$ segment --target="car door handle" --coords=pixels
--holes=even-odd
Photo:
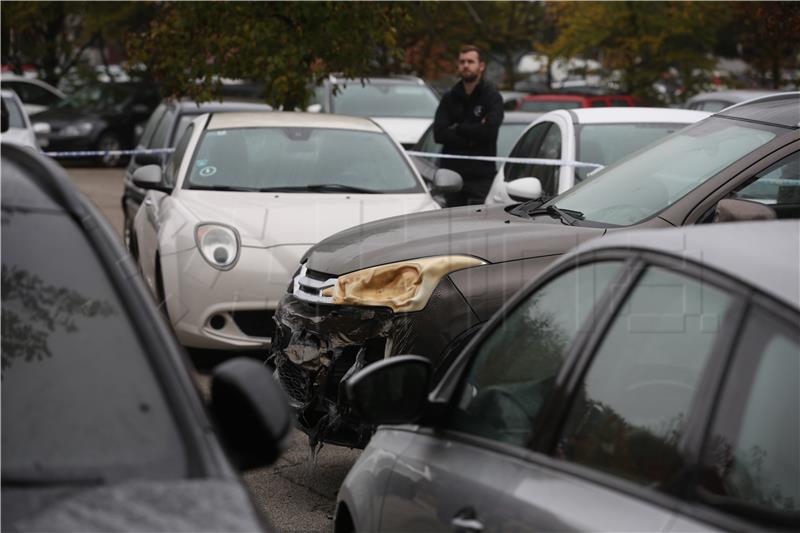
[[[472,518],[466,518],[457,516],[452,519],[451,524],[455,531],[460,532],[479,532],[483,531],[484,527],[482,523],[476,519]]]

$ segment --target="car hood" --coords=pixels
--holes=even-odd
[[[311,245],[343,229],[387,217],[440,208],[427,193],[402,194],[325,194],[307,193],[297,194],[275,193],[247,193],[182,190],[179,196],[181,205],[189,212],[196,223],[217,222],[235,227],[239,232],[243,246],[262,248],[293,244]]]
[[[101,114],[89,111],[67,108],[51,108],[36,114],[31,117],[31,122],[45,122],[49,124],[54,128],[59,128],[72,123],[83,121],[89,121],[94,122],[104,120]]]
[[[214,479],[196,479],[172,481],[136,481],[82,490],[47,490],[3,489],[2,508],[2,531],[49,532],[124,531],[172,532],[179,531],[205,532],[234,531],[262,531],[263,527],[244,488],[237,482]]]
[[[606,229],[568,226],[546,215],[525,219],[508,214],[505,206],[468,206],[381,220],[343,231],[319,243],[304,255],[309,269],[336,276],[364,268],[410,259],[442,255],[467,255],[477,257],[492,263],[561,254],[587,239],[605,234]]]
[[[426,130],[433,123],[433,118],[407,118],[385,117],[372,117],[372,120],[377,123],[392,136],[395,140],[404,145],[411,145],[416,144]]]

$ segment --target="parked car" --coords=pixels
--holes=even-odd
[[[432,124],[439,99],[438,95],[420,78],[409,76],[385,78],[348,79],[330,76],[315,91],[315,100],[307,110],[321,112],[372,118],[395,139],[405,147],[411,147],[417,142],[428,126]]]
[[[198,116],[205,113],[244,112],[250,111],[257,112],[269,111],[273,108],[266,104],[236,101],[198,103],[190,100],[165,99],[155,110],[147,122],[136,146],[136,150],[158,150],[174,147],[190,123]],[[124,241],[134,256],[139,252],[131,246],[130,236],[134,217],[147,191],[134,185],[132,176],[139,167],[150,164],[157,164],[164,167],[169,157],[169,153],[147,153],[141,152],[130,158],[125,174],[123,195],[121,201],[124,220]],[[244,88],[245,84],[233,85],[227,83],[224,87]]]
[[[345,384],[353,408],[363,419],[382,424],[343,482],[337,498],[335,531],[588,531],[744,531],[797,528],[800,502],[800,225],[794,220],[621,233],[583,245],[560,260],[504,306],[463,351],[441,383],[430,391],[431,363],[426,357],[405,356],[384,360],[357,373]]]
[[[684,110],[636,107],[623,109],[617,108],[577,109],[552,111],[542,116],[527,128],[510,151],[510,157],[520,158],[559,159],[606,166],[688,125],[708,117],[709,113]],[[486,197],[486,204],[510,203],[543,197],[549,198],[568,190],[598,167],[552,166],[537,164],[505,163],[498,172]]]
[[[497,146],[497,156],[501,157],[509,155],[512,147],[524,130],[542,114],[511,111],[505,111],[504,119],[498,131]],[[412,156],[412,160],[423,178],[428,181],[432,181],[434,174],[440,167],[441,159],[429,158],[418,156]],[[419,152],[434,153],[441,153],[442,145],[435,142],[433,135],[433,126],[431,125],[412,149]]]
[[[635,97],[628,95],[607,95],[554,93],[552,94],[535,94],[526,96],[521,100],[517,110],[522,111],[542,113],[559,109],[573,109],[589,107],[633,107],[639,105]]]
[[[687,100],[685,108],[704,111],[715,113],[732,105],[756,98],[778,94],[780,91],[758,90],[727,90],[723,91],[718,91],[702,93],[696,95]]]
[[[2,531],[260,531],[270,527],[252,501],[233,464],[245,469],[268,465],[279,455],[292,424],[285,398],[266,367],[251,359],[234,359],[216,369],[210,384],[209,418],[199,397],[184,354],[150,298],[137,271],[110,225],[87,199],[78,193],[65,173],[55,162],[26,148],[4,143],[2,147],[2,491]]]
[[[138,251],[138,262],[154,295],[161,302],[183,346],[217,350],[262,350],[269,348],[274,328],[273,312],[302,256],[310,246],[339,230],[388,216],[408,214],[438,208],[404,151],[387,133],[369,119],[305,113],[219,113],[200,116],[187,128],[165,170],[156,164],[139,167],[132,177],[135,185],[149,190],[135,218],[133,240]],[[434,185],[461,187],[458,175],[444,169],[439,174],[458,183],[435,180]]]
[[[516,91],[500,90],[500,94],[503,99],[503,106],[505,110],[509,111],[513,111],[518,108],[521,101],[523,99],[531,93],[527,92],[521,91]]]
[[[64,93],[51,85],[39,79],[19,76],[13,74],[3,73],[0,79],[0,85],[4,89],[9,89],[14,91],[22,101],[26,111],[30,116],[50,108],[65,99]]]
[[[20,100],[13,90],[3,89],[0,93],[2,101],[4,119],[7,118],[8,122],[7,126],[3,128],[3,132],[1,137],[3,142],[15,144],[33,149],[38,151],[39,149],[37,138],[28,116]]]
[[[740,104],[664,138],[651,147],[606,168],[566,192],[546,202],[538,200],[512,206],[468,206],[387,219],[345,230],[313,246],[300,261],[300,270],[275,311],[277,326],[271,355],[278,376],[298,416],[299,427],[317,440],[363,447],[372,428],[351,413],[341,381],[364,366],[395,355],[414,353],[430,359],[437,380],[475,333],[509,297],[563,253],[587,240],[627,228],[658,228],[709,223],[716,219],[800,218],[800,93],[790,93]]]
[[[141,132],[144,124],[160,101],[157,87],[151,84],[120,82],[116,83],[99,83],[85,86],[52,107],[31,117],[34,122],[44,122],[49,124],[51,129],[49,147],[50,151],[77,151],[92,150],[113,151],[133,148],[137,139],[137,130]],[[106,166],[116,166],[122,163],[126,158],[116,154],[108,154],[92,160]]]

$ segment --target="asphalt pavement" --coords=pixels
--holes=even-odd
[[[336,491],[361,451],[333,446],[324,446],[313,459],[305,435],[298,431],[293,431],[287,452],[272,466],[244,473],[243,478],[253,494],[254,499],[270,518],[274,526],[281,532],[331,531]],[[123,188],[124,169],[84,168],[69,164],[65,165],[68,174],[77,186],[101,211],[109,220],[121,238],[123,222],[121,199]],[[207,390],[209,375],[198,372],[197,377],[201,390]]]

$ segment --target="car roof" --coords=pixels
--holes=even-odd
[[[729,275],[795,308],[800,310],[800,221],[795,220],[721,223],[656,230],[635,230],[615,232],[581,245],[561,260],[567,261],[579,254],[615,248],[653,251],[701,264]]]
[[[690,98],[687,102],[709,101],[707,100],[715,101],[719,100],[723,101],[740,102],[756,98],[777,94],[779,91],[769,90],[747,89],[742,89],[738,90],[728,90],[700,93]]]
[[[270,105],[265,103],[236,101],[237,100],[200,102],[188,99],[183,99],[173,104],[183,113],[202,113],[224,111],[269,111],[273,109]]]
[[[712,114],[702,111],[682,109],[641,107],[604,107],[600,108],[582,108],[572,109],[568,111],[574,123],[583,124],[616,123],[691,123],[704,119]]]
[[[761,122],[796,129],[800,126],[800,92],[785,92],[746,101],[727,108],[719,112],[717,116],[728,117]]]
[[[220,129],[258,127],[306,127],[340,129],[345,129],[376,132],[384,132],[381,128],[371,120],[367,118],[321,113],[287,112],[234,112],[214,114],[205,129]]]

